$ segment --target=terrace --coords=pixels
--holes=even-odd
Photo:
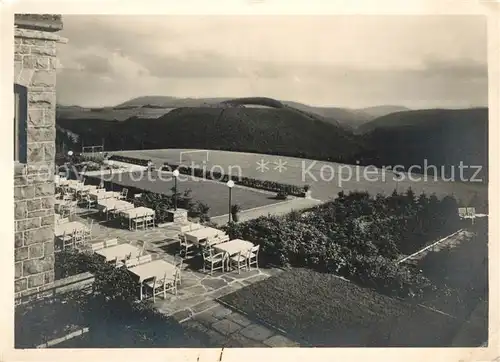
[[[469,298],[465,308],[453,315],[441,311],[451,300],[443,293],[436,293],[420,304],[410,303],[357,285],[363,280],[352,274],[354,282],[340,277],[337,272],[318,272],[321,266],[316,262],[304,270],[300,253],[313,253],[303,259],[311,261],[322,240],[321,229],[329,225],[319,222],[319,218],[343,225],[341,204],[352,207],[351,213],[367,212],[388,213],[392,198],[368,201],[367,195],[342,196],[339,212],[333,215],[330,203],[303,214],[300,221],[291,214],[280,218],[260,218],[256,222],[233,225],[237,231],[197,222],[172,222],[160,227],[156,218],[156,210],[137,205],[135,197],[78,181],[59,178],[57,210],[61,214],[56,226],[56,293],[47,301],[18,308],[16,345],[23,347],[156,347],[351,346],[437,346],[450,345],[472,309],[478,298],[483,302],[482,287],[472,293],[460,294],[457,299]],[[377,273],[371,283],[394,286],[403,281],[403,291],[412,289],[411,281],[393,275],[388,279]],[[312,249],[278,249],[294,242]],[[472,264],[477,267],[477,261],[485,255],[483,248]],[[359,208],[369,202],[376,208]],[[471,343],[469,337],[461,337],[464,343]],[[437,275],[448,274],[448,270],[440,270]],[[434,219],[430,212],[426,217]],[[258,257],[261,245],[262,255]]]
[[[92,284],[94,288],[101,276],[96,270],[103,268],[112,274],[114,270],[125,279],[132,276],[133,304],[144,302],[150,305],[163,331],[172,329],[176,347],[192,346],[191,336],[197,335],[196,346],[265,346],[264,341],[272,337],[269,344],[294,344],[275,331],[271,331],[220,305],[215,299],[281,272],[279,268],[259,266],[258,258],[258,247],[253,256],[247,254],[254,244],[241,240],[231,240],[223,231],[196,223],[182,223],[182,227],[190,226],[185,232],[179,232],[179,224],[160,228],[154,225],[135,228],[128,227],[123,204],[116,204],[122,209],[114,209],[114,214],[108,216],[110,201],[128,203],[133,206],[125,206],[125,211],[135,210],[132,200],[120,200],[121,195],[95,187],[86,187],[82,182],[57,178],[60,203],[56,203],[56,211],[60,212],[56,226],[56,284],[53,297],[46,301],[32,303],[18,307],[16,345],[27,348],[39,346],[52,347],[99,346],[98,330],[103,327],[102,323],[120,323],[102,321],[108,317],[99,317],[103,312],[94,310],[95,296],[88,288]],[[123,310],[122,316],[126,321],[139,312],[132,310]],[[120,346],[120,336],[106,341],[108,347]],[[95,196],[96,211],[85,206],[91,195]],[[68,339],[81,330],[89,331],[86,335]],[[109,290],[109,285],[104,287],[105,293],[114,293],[117,289]],[[175,346],[163,339],[161,346]],[[235,264],[235,256],[241,257],[243,262]],[[183,337],[188,328],[190,337]],[[105,215],[96,217],[99,212]]]

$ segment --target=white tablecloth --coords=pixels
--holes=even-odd
[[[61,236],[65,233],[68,234],[72,234],[75,230],[79,230],[87,228],[87,226],[83,223],[76,221],[60,224],[55,225],[55,236]]]
[[[126,244],[121,244],[107,248],[101,249],[96,251],[97,254],[101,255],[106,258],[106,261],[110,261],[116,258],[119,260],[124,260],[130,253],[132,258],[138,257],[141,251],[140,249],[132,245],[124,243]]]
[[[250,242],[245,240],[238,239],[234,239],[234,240],[219,244],[213,246],[214,249],[224,252],[231,256],[235,255],[241,252],[246,254],[254,245]]]
[[[217,235],[224,234],[224,231],[217,229],[209,227],[204,227],[204,228],[192,231],[186,232],[184,234],[186,238],[186,240],[192,243],[199,244],[200,241],[205,239],[209,239],[214,237]]]
[[[134,207],[135,206],[131,203],[122,200],[114,199],[103,199],[98,201],[98,206],[105,212],[112,210],[124,210],[133,209]]]
[[[176,267],[164,260],[159,259],[154,261],[147,263],[139,265],[129,269],[130,272],[139,277],[139,283],[145,280],[153,277],[162,278],[166,272],[167,277],[171,276],[173,277],[175,273]]]
[[[149,208],[143,207],[138,207],[136,208],[130,209],[122,211],[120,213],[123,217],[129,219],[133,219],[138,217],[149,216],[149,215],[153,216],[155,215],[155,211]]]

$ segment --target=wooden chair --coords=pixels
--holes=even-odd
[[[75,247],[79,247],[83,245],[85,241],[85,230],[83,229],[76,229],[73,235],[73,239],[74,245]]]
[[[155,215],[153,214],[148,214],[150,215],[146,215],[144,219],[145,219],[145,228],[151,228],[151,229],[155,227]]]
[[[59,217],[58,221],[57,219],[57,224],[62,224],[67,223],[69,222],[69,218],[65,217],[67,218]]]
[[[137,257],[135,258],[131,258],[127,260],[125,260],[125,265],[127,269],[129,269],[138,265],[139,265],[139,261]]]
[[[177,295],[177,288],[179,284],[180,276],[180,270],[178,269],[177,268],[173,276],[169,278],[167,277],[165,281],[165,291],[171,291],[175,294],[173,295]]]
[[[211,248],[207,247],[205,247],[202,252],[203,258],[203,272],[207,271],[206,270],[207,265],[208,266],[210,267],[210,273],[208,274],[212,275],[214,270],[219,270],[219,269],[223,272],[224,272],[224,268],[225,254],[222,252],[215,254],[213,254],[213,252]]]
[[[248,269],[250,270],[252,265],[255,265],[258,270],[258,256],[260,248],[260,245],[256,245],[249,250],[247,257],[248,265]]]
[[[145,255],[144,254],[146,247],[146,243],[147,245],[146,241],[138,240],[138,243],[137,243],[140,248],[139,256]]]
[[[137,230],[140,228],[144,229],[146,224],[146,217],[144,216],[139,216],[131,220],[133,229]]]
[[[116,257],[108,262],[111,263],[109,264],[116,266],[114,267],[119,267],[121,266],[120,264],[120,260],[119,262],[118,257]]]
[[[181,277],[184,263],[184,259],[179,255],[175,257],[175,265],[177,270],[179,270],[178,286],[179,285],[181,284]]]
[[[65,232],[59,237],[59,241],[60,239],[62,243],[62,249],[64,250],[68,248],[72,248],[73,246],[73,237],[72,233],[68,234]]]
[[[180,254],[185,258],[192,258],[194,255],[194,246],[196,246],[192,243],[188,242],[184,234],[179,234],[179,240]]]
[[[103,242],[93,243],[91,244],[91,248],[94,253],[95,251],[103,249],[105,246],[104,240]]]
[[[90,194],[86,194],[83,199],[84,205],[85,205],[87,209],[95,208],[97,204],[97,202],[96,200],[92,198]]]
[[[152,255],[150,254],[146,254],[148,255],[143,255],[138,257],[138,264],[143,264],[148,263],[152,261]]]
[[[106,248],[118,245],[118,240],[117,238],[113,238],[113,239],[106,240],[104,243]]]
[[[159,295],[163,295],[163,299],[166,299],[167,274],[165,273],[163,277],[159,278],[155,276],[152,280],[146,281],[144,282],[144,286],[148,287],[151,291],[153,302],[155,302],[156,296]]]
[[[239,253],[235,255],[230,257],[229,260],[230,265],[238,269],[238,274],[240,274],[241,269],[248,269],[248,263],[246,255],[240,251]]]
[[[124,200],[126,199],[128,194],[128,190],[127,188],[123,188],[120,193],[118,197],[119,200]]]
[[[92,232],[94,221],[92,218],[90,225],[84,229],[83,228],[84,240],[89,241],[92,237]]]

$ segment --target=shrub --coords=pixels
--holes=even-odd
[[[125,267],[119,268],[110,263],[101,263],[99,268],[97,268],[93,285],[93,294],[97,297],[104,303],[117,304],[125,304],[130,303],[136,300],[139,294],[137,280],[135,280],[131,273],[129,273]]]
[[[206,222],[210,221],[210,218],[208,214],[209,212],[210,207],[204,203],[197,201],[197,202],[193,204],[190,208],[188,212],[188,216],[196,218],[198,218],[200,222]]]
[[[91,252],[82,252],[72,249],[64,250],[55,253],[55,280],[61,279],[78,274],[86,272],[94,273],[98,269],[101,262],[100,258]]]
[[[263,256],[262,261],[285,266],[306,266],[320,271],[331,272],[347,277],[359,283],[387,293],[403,297],[418,297],[431,288],[431,283],[418,270],[395,262],[403,252],[409,250],[413,252],[432,241],[434,236],[455,231],[459,226],[457,222],[456,200],[452,197],[439,200],[435,195],[415,197],[411,190],[403,194],[394,193],[387,197],[378,194],[374,199],[364,192],[340,193],[337,199],[310,209],[302,213],[295,212],[282,217],[273,216],[263,217],[239,224],[231,223],[225,227],[226,232],[233,238],[247,239],[261,246]]]
[[[231,206],[231,212],[232,220],[235,220],[233,221],[238,222],[239,220],[239,212],[241,211],[241,207],[239,205],[235,204],[234,204],[232,205]]]
[[[288,193],[285,191],[279,191],[276,196],[276,199],[283,200],[287,200],[288,196]]]
[[[392,294],[402,298],[409,297],[422,297],[424,293],[432,288],[430,281],[419,271],[407,265],[399,265],[388,259],[381,256],[370,256],[356,255],[352,261],[356,271],[351,276],[354,280],[386,294]]]
[[[305,192],[304,188],[299,187],[295,185],[285,184],[272,181],[263,180],[244,177],[239,178],[231,176],[215,171],[209,171],[199,168],[192,168],[188,166],[182,166],[165,163],[161,168],[167,171],[175,169],[179,170],[180,173],[193,176],[217,181],[225,183],[230,179],[243,186],[275,192],[284,192],[296,196],[303,196]]]

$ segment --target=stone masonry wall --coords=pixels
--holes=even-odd
[[[16,302],[19,303],[21,297],[36,298],[44,294],[43,291],[52,285],[54,281],[54,165],[55,151],[56,67],[57,63],[56,52],[56,43],[62,39],[53,33],[24,29],[15,29],[14,83],[27,87],[27,164],[15,164],[14,187],[15,211],[15,292]]]

